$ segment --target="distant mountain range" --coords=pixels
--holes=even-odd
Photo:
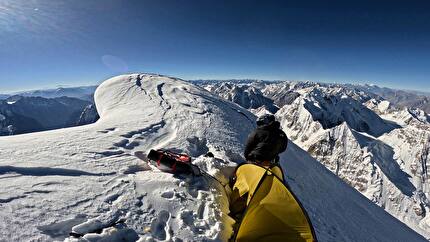
[[[0,135],[11,135],[27,133],[54,129],[74,126],[86,124],[94,122],[99,118],[96,112],[94,115],[94,109],[91,101],[84,100],[65,96],[61,97],[51,98],[20,96],[15,95],[4,100],[0,100]]]
[[[222,97],[249,109],[257,109],[264,106],[264,110],[274,113],[281,107],[292,103],[300,94],[291,90],[290,86],[299,83],[303,86],[307,86],[318,85],[324,87],[338,86],[363,92],[374,97],[378,97],[388,101],[393,105],[402,108],[420,109],[427,113],[430,113],[430,93],[424,92],[405,90],[399,90],[372,85],[338,84],[334,84],[310,82],[275,81],[248,79],[233,80],[194,80],[188,81],[194,84],[206,87],[209,91],[217,93]],[[9,94],[0,94],[0,100],[13,99],[13,96],[30,97],[55,98],[66,97],[89,101],[85,108],[80,110],[81,112],[76,124],[62,122],[49,128],[35,122],[29,117],[16,115],[14,119],[20,119],[19,123],[27,125],[14,125],[20,127],[21,133],[31,132],[48,129],[52,129],[52,127],[63,127],[88,124],[94,122],[98,119],[98,114],[94,105],[89,106],[93,101],[93,96],[97,86],[81,86],[79,87],[63,87],[52,89],[44,89],[38,90],[17,92]],[[277,92],[267,92],[263,94],[261,90],[270,84],[276,84],[284,88],[277,88]],[[248,86],[252,83],[251,88],[244,88],[241,86]],[[2,135],[7,133],[4,126]],[[232,87],[229,83],[235,83]]]
[[[96,109],[94,105],[93,96],[97,86],[83,86],[79,87],[63,87],[52,89],[25,91],[8,94],[0,94],[0,136],[5,135],[11,135],[27,133],[62,128],[88,124],[97,121],[99,117]]]
[[[8,94],[0,94],[0,99],[5,99],[11,96],[17,95],[27,97],[33,97],[54,98],[63,97],[63,96],[67,97],[76,98],[93,102],[93,95],[97,87],[98,86],[82,86],[80,87],[66,87],[68,88],[63,87],[52,89],[46,89],[27,91],[16,92]]]
[[[430,111],[429,97],[409,91],[403,91],[367,85],[332,84],[308,82],[221,81],[213,82],[200,81],[196,83],[207,90],[248,109],[258,116],[264,113],[271,113],[275,114],[291,140],[309,153],[334,173],[375,203],[423,235],[430,236],[430,216],[428,212],[430,208],[428,166],[430,159],[430,117],[427,112]],[[277,105],[275,113],[273,105]],[[254,100],[266,100],[258,102]]]
[[[0,100],[3,100],[9,97],[9,95],[1,94],[0,95]]]
[[[360,86],[354,85],[355,88],[362,90],[366,92],[370,92],[376,94],[380,96],[391,103],[392,103],[401,107],[406,107],[417,108],[421,109],[427,113],[430,113],[430,93],[414,91],[404,90],[399,90],[382,87],[380,87],[373,85],[368,85]]]
[[[255,127],[255,116],[251,112],[263,112],[266,104],[281,108],[275,113],[291,140],[285,153],[280,154],[284,182],[306,211],[315,230],[318,241],[367,242],[391,242],[395,241],[424,242],[429,238],[428,177],[423,173],[429,160],[422,141],[426,133],[424,115],[420,111],[411,116],[408,110],[393,111],[386,101],[360,91],[347,90],[339,86],[322,87],[317,84],[289,83],[263,84],[259,82],[238,88],[235,83],[219,88],[213,87],[212,92],[178,79],[152,74],[131,74],[111,78],[100,85],[95,94],[95,101],[101,117],[96,124],[67,129],[9,137],[0,137],[0,175],[2,189],[0,195],[0,237],[6,241],[159,241],[228,241],[232,236],[233,226],[239,227],[241,223],[228,216],[230,203],[226,184],[236,166],[243,161],[244,140]],[[205,173],[201,176],[181,173],[169,174],[147,165],[135,155],[159,147],[189,154],[193,157],[193,164]],[[263,213],[267,206],[279,209],[291,201],[286,197],[285,203],[263,202],[261,206],[252,207]],[[216,95],[217,90],[226,94],[229,85],[233,91],[227,97],[249,107],[247,110]],[[386,210],[426,237],[421,236],[386,212]],[[287,101],[278,93],[289,93],[290,97]],[[84,236],[80,238],[70,237],[71,233]],[[278,222],[278,214],[269,218]],[[267,235],[261,240],[270,241],[271,236]],[[282,99],[269,101],[269,96]],[[290,103],[280,106],[275,104],[284,102]],[[205,156],[210,151],[214,157]],[[267,177],[274,174],[266,172]]]
[[[227,83],[233,83],[237,86],[252,84],[253,87],[262,88],[266,85],[271,84],[279,84],[288,86],[295,83],[299,83],[302,85],[317,85],[325,87],[338,86],[364,92],[368,94],[373,94],[383,98],[392,104],[400,107],[413,108],[418,108],[430,114],[430,92],[410,90],[402,90],[366,84],[362,85],[354,84],[346,84],[324,83],[305,81],[273,81],[249,79],[243,79],[239,80],[235,79],[230,80],[191,80],[190,82],[197,85],[210,87],[215,85],[218,88]],[[275,103],[279,106],[290,103],[289,102],[296,94],[290,92],[289,88],[285,88],[279,93],[273,94],[269,93],[267,94],[269,98],[273,99]],[[278,95],[275,97],[270,97],[270,95]],[[228,98],[230,101],[234,101]]]

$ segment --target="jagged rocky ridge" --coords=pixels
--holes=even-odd
[[[0,192],[0,237],[8,241],[44,241],[55,240],[78,241],[68,236],[70,231],[86,234],[83,240],[123,241],[227,241],[231,234],[232,221],[228,216],[228,197],[221,185],[214,180],[200,177],[174,175],[160,172],[152,168],[133,155],[137,151],[146,151],[152,148],[171,148],[191,154],[196,165],[225,182],[236,164],[242,162],[243,143],[247,135],[254,127],[255,116],[246,110],[213,94],[179,79],[150,74],[134,74],[115,77],[104,82],[96,91],[96,105],[101,117],[95,124],[52,131],[0,138],[0,176],[3,188]],[[426,241],[422,237],[361,195],[334,175],[306,152],[291,142],[287,151],[281,155],[281,164],[285,172],[286,180],[308,212],[315,227],[319,241],[391,241]],[[211,151],[216,158],[203,157],[207,151]],[[102,233],[91,233],[98,229]]]
[[[365,91],[364,92],[377,94],[391,103],[393,103],[400,107],[412,108],[416,109],[420,109],[426,112],[426,113],[430,113],[430,93],[424,93],[410,91],[398,90],[376,86],[377,85],[353,85],[351,86],[357,89]]]
[[[100,118],[95,105],[93,104],[89,104],[89,105],[85,107],[80,116],[79,119],[76,124],[79,125],[77,126],[84,125],[94,123]]]
[[[220,83],[220,85],[209,85],[211,84],[205,86],[206,89],[211,92],[216,93],[223,98],[238,104],[243,107],[247,109],[256,109],[263,106],[269,111],[274,113],[278,111],[278,107],[274,103],[274,101],[264,96],[258,88],[254,86],[247,86],[244,88],[236,84],[232,85],[229,83]]]
[[[429,200],[430,192],[428,171],[430,144],[430,132],[429,115],[414,105],[408,106],[404,102],[392,103],[385,99],[391,92],[384,91],[385,95],[379,96],[376,91],[370,91],[364,86],[325,84],[309,82],[258,82],[254,84],[250,82],[236,84],[231,81],[199,84],[222,97],[229,97],[229,92],[237,94],[237,85],[243,90],[259,88],[264,96],[271,99],[278,106],[279,111],[275,112],[277,117],[281,120],[282,126],[292,140],[308,152],[330,170],[364,195],[370,200],[415,230],[428,238],[430,237],[430,204]],[[256,109],[249,109],[258,115],[269,111],[262,105]],[[405,100],[397,96],[397,100]],[[240,102],[235,103],[247,107]],[[230,91],[225,87],[231,87]],[[414,103],[413,99],[408,101]]]

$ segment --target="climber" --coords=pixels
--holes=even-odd
[[[233,234],[231,241],[238,242],[247,241],[245,242],[270,241],[295,242],[299,241],[308,242],[317,242],[315,233],[309,217],[300,202],[284,181],[284,175],[279,163],[279,154],[285,151],[288,143],[288,139],[286,135],[280,128],[280,123],[276,121],[274,116],[266,114],[257,119],[257,128],[249,136],[246,144],[245,153],[245,157],[249,163],[240,164],[236,169],[235,173],[230,180],[229,205],[230,212],[229,214],[236,222],[233,226]]]
[[[279,154],[285,151],[287,147],[288,141],[287,135],[280,129],[280,123],[276,121],[274,116],[270,114],[265,114],[257,119],[257,127],[249,136],[246,145],[244,154],[247,161],[252,163],[256,163],[264,166],[268,166],[275,165],[279,163]]]
[[[288,143],[288,139],[285,133],[280,128],[280,123],[276,121],[274,115],[266,114],[257,119],[257,127],[249,136],[246,145],[244,155],[248,163],[252,163],[269,168],[275,167],[279,162],[279,154],[285,151]],[[238,188],[236,183],[237,177],[235,173],[230,179],[229,185],[232,191],[230,197],[230,216],[237,221],[240,221],[247,204],[247,200],[248,192],[240,192],[234,187]]]

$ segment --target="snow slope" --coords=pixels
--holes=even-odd
[[[95,99],[100,118],[97,123],[79,127],[0,138],[0,178],[2,186],[0,193],[0,240],[11,241],[27,241],[78,240],[67,236],[70,231],[86,235],[80,241],[117,241],[121,239],[125,241],[226,241],[230,235],[232,221],[228,216],[228,200],[224,190],[217,182],[207,177],[176,176],[160,172],[144,163],[133,155],[136,151],[147,151],[151,148],[170,148],[189,153],[195,157],[195,164],[216,176],[223,182],[236,163],[243,161],[241,155],[247,134],[253,129],[255,116],[229,101],[224,101],[201,88],[174,78],[149,74],[134,74],[120,76],[107,80],[96,90]],[[282,165],[286,173],[288,183],[307,209],[314,224],[319,241],[425,241],[425,239],[394,218],[343,182],[300,148],[291,143],[287,152],[282,155]],[[214,153],[216,158],[201,157],[208,151]],[[89,233],[98,229],[103,233]]]
[[[214,84],[206,83],[202,86],[216,90],[211,86],[224,86],[224,92],[234,92],[235,86],[239,85],[242,89],[261,88],[263,94],[273,100],[281,109],[275,114],[281,122],[284,130],[294,142],[309,153],[335,174],[364,195],[371,201],[383,208],[391,214],[424,236],[430,238],[430,212],[428,165],[430,161],[430,116],[422,110],[414,108],[402,108],[365,89],[355,86],[340,84],[328,84],[308,82],[279,82],[273,83],[249,82],[245,84],[219,81]],[[260,115],[269,111],[263,106],[258,109],[248,109],[255,114]],[[228,97],[229,94],[214,92],[223,97]],[[229,87],[223,84],[228,83]]]
[[[363,105],[351,95],[344,92],[333,92],[333,88],[317,87],[310,91],[303,90],[303,94],[292,103],[281,108],[276,115],[282,120],[282,127],[297,144],[310,153],[335,174],[362,193],[370,200],[377,204],[421,234],[430,239],[429,201],[428,196],[429,192],[427,170],[430,136],[430,125],[424,123],[411,114],[407,115],[392,110],[386,101],[379,101],[372,99],[366,102],[372,110]],[[324,93],[324,97],[320,98],[319,92]],[[338,120],[337,124],[332,120]]]

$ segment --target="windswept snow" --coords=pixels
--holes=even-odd
[[[312,220],[319,241],[399,241],[428,241],[419,235],[376,205],[372,203],[365,197],[361,195],[315,160],[306,152],[291,142],[288,151],[280,158],[283,160],[282,167],[285,173],[287,182],[302,202]]]
[[[122,75],[105,81],[96,91],[95,100],[100,119],[97,123],[79,127],[8,137],[0,137],[0,178],[2,186],[0,193],[0,240],[13,241],[28,241],[32,240],[49,241],[57,240],[78,241],[226,241],[231,234],[233,221],[228,215],[228,198],[222,186],[212,178],[185,176],[162,173],[139,159],[133,154],[140,151],[146,152],[152,148],[169,148],[191,154],[196,165],[226,183],[236,163],[242,162],[243,144],[248,134],[254,127],[255,116],[246,110],[228,101],[224,101],[203,89],[174,78],[149,74]],[[425,239],[359,194],[298,147],[291,143],[286,153],[281,157],[288,183],[307,209],[316,230],[319,241],[425,241]],[[78,240],[67,235],[72,232],[86,235]],[[202,157],[208,150],[214,154],[215,158]]]
[[[95,93],[95,99],[101,118],[97,123],[80,127],[9,137],[0,139],[0,177],[3,186],[0,192],[0,238],[11,241],[46,240],[62,240],[68,237],[68,232],[86,233],[110,227],[100,235],[88,234],[84,238],[88,239],[100,236],[128,236],[132,234],[131,238],[163,240],[225,240],[230,236],[232,220],[228,216],[228,201],[223,189],[212,179],[204,177],[177,177],[151,169],[142,161],[134,156],[135,151],[147,151],[151,148],[170,148],[189,153],[197,158],[209,150],[224,161],[219,167],[235,165],[232,161],[239,161],[243,143],[249,130],[253,127],[253,115],[233,104],[219,99],[200,88],[176,79],[154,75],[127,75],[110,79],[101,85]],[[126,221],[112,227],[120,218]]]

